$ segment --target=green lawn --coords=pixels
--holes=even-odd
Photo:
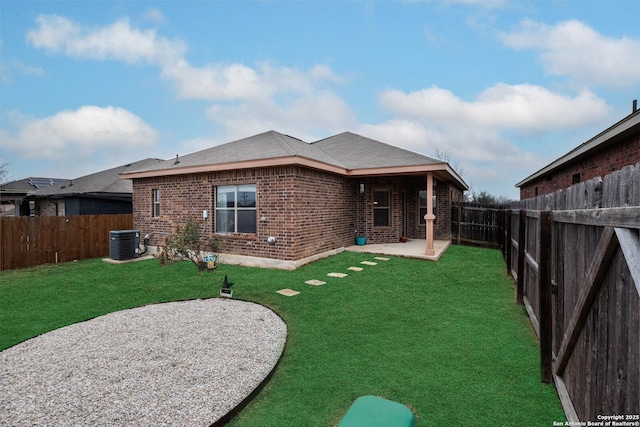
[[[270,382],[250,404],[230,422],[234,426],[327,426],[336,425],[354,399],[370,393],[406,404],[416,411],[421,426],[463,425],[548,425],[565,419],[553,386],[540,383],[538,351],[535,338],[523,309],[515,304],[513,283],[505,275],[505,267],[498,251],[452,246],[437,263],[397,258],[379,262],[376,266],[359,265],[360,260],[373,260],[373,255],[342,253],[291,272],[222,265],[217,272],[200,275],[191,263],[179,263],[163,268],[154,260],[114,266],[93,260],[0,273],[0,350],[58,327],[114,311],[155,302],[217,296],[225,273],[234,284],[234,298],[257,302],[269,307],[281,315],[288,325],[289,337],[281,362]],[[295,297],[285,297],[275,293],[285,287],[302,292]],[[348,272],[345,279],[325,277],[328,272]],[[311,278],[329,282],[317,287],[304,284]],[[363,266],[363,272],[347,271],[348,266]]]

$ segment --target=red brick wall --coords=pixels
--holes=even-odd
[[[425,239],[425,225],[418,225],[418,189],[426,189],[426,177],[389,177],[360,179],[350,178],[296,166],[277,167],[140,179],[133,179],[134,228],[141,230],[142,235],[151,234],[150,245],[161,245],[168,234],[191,218],[202,221],[202,210],[209,210],[205,231],[207,237],[218,239],[220,252],[284,260],[297,260],[330,250],[353,245],[356,229],[362,230],[370,243],[398,242],[402,234],[403,200],[406,200],[407,226],[408,237]],[[215,216],[214,197],[216,185],[257,184],[257,233],[251,234],[215,235]],[[442,181],[436,186],[437,202],[435,239],[448,239],[450,235],[450,200],[452,192],[462,193]],[[373,192],[377,189],[389,189],[391,196],[391,223],[389,227],[373,227]],[[153,189],[160,189],[161,215],[157,218],[153,217]],[[359,194],[359,183],[365,183],[365,193]],[[266,243],[269,236],[276,237],[276,244]]]
[[[150,245],[162,245],[166,236],[175,230],[176,225],[184,225],[187,219],[202,220],[202,210],[208,210],[212,213],[212,186],[208,174],[199,174],[195,175],[187,175],[138,179],[134,179],[132,203],[133,207],[134,229],[140,230],[142,235],[150,234]],[[155,188],[160,190],[161,217],[153,217],[153,203],[152,192]],[[207,225],[209,231],[211,225],[210,218]]]
[[[354,245],[355,227],[355,215],[356,183],[343,177],[322,172],[305,169],[299,169],[299,174],[293,188],[295,199],[290,210],[294,218],[293,223],[298,226],[289,232],[298,232],[297,239],[294,243],[294,251],[297,255],[297,259],[334,249]]]
[[[404,213],[406,220],[406,233],[408,238],[415,239],[426,239],[426,224],[420,223],[419,206],[419,190],[426,190],[427,180],[426,175],[417,177],[384,177],[356,180],[365,184],[365,193],[359,196],[359,204],[361,212],[358,216],[356,228],[366,236],[368,243],[379,243],[398,242],[403,235],[405,228],[402,223]],[[434,239],[445,240],[451,239],[451,201],[462,200],[462,191],[447,182],[437,181],[435,190],[436,198],[436,219],[434,225]],[[391,221],[389,227],[373,227],[373,191],[386,189],[390,191],[391,201]]]
[[[633,165],[640,161],[640,144],[639,133],[626,138],[626,139],[604,148],[588,156],[566,165],[561,169],[554,171],[550,174],[520,188],[520,200],[554,192],[572,185],[572,177],[576,174],[580,173],[580,182],[597,177],[602,177],[628,165]]]
[[[385,177],[375,177],[357,180],[354,186],[358,188],[358,194],[356,200],[357,219],[356,226],[359,235],[364,235],[367,239],[367,243],[376,244],[376,243],[399,242],[400,237],[402,237],[401,223],[402,201],[402,184],[403,178]],[[383,227],[374,227],[374,212],[373,204],[375,191],[389,191],[390,201],[390,225]],[[365,187],[364,193],[359,194],[359,187],[360,183],[364,183]]]
[[[209,210],[209,217],[206,221],[206,236],[218,239],[220,252],[285,260],[295,260],[350,244],[353,240],[353,210],[348,209],[349,201],[353,200],[355,191],[343,177],[293,166],[251,169],[204,174],[140,179],[134,179],[134,227],[144,234],[152,234],[150,245],[161,245],[166,235],[190,218],[201,220],[203,210]],[[213,232],[215,215],[214,198],[216,185],[256,184],[257,194],[257,232],[253,234],[220,235]],[[159,189],[161,197],[161,215],[157,219],[153,217],[152,189]],[[277,238],[275,244],[266,243],[269,236]]]

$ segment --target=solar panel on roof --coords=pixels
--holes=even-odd
[[[61,179],[41,178],[29,178],[29,184],[33,186],[37,189],[49,186],[51,186],[57,183],[65,181],[66,180]]]

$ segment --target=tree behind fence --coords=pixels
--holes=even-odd
[[[46,264],[100,257],[109,255],[109,231],[116,230],[125,230],[133,228],[133,219],[132,214],[122,214],[118,215],[85,215],[62,217],[57,216],[15,217],[0,217],[0,240],[1,244],[0,263],[0,271]]]

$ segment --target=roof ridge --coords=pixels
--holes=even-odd
[[[274,140],[290,155],[299,155],[297,151],[293,149],[289,143],[282,137],[288,137],[293,139],[294,138],[289,136],[273,130],[269,131],[269,132]],[[298,139],[299,141],[304,143],[303,141]]]
[[[313,149],[320,151],[335,162],[335,164],[346,169],[348,169],[344,162],[341,161],[332,155],[331,153],[319,146],[314,145],[316,142],[323,141],[321,140],[308,144]],[[323,138],[326,139],[331,138],[329,137],[327,138]]]
[[[413,155],[417,155],[428,159],[435,162],[442,163],[449,163],[444,160],[415,151],[381,141],[376,139],[353,132],[349,131],[344,131],[344,132],[315,141],[313,144],[319,143],[327,140],[336,138],[342,135],[347,135],[354,136],[368,140],[391,148],[395,150],[399,150]]]

